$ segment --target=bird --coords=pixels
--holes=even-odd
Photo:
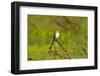
[[[49,49],[51,49],[54,43],[59,37],[59,31],[56,31],[53,38],[53,41]]]

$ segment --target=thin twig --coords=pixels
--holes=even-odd
[[[70,60],[71,58],[71,57],[68,53],[68,52],[57,39],[56,41],[64,51],[66,54],[67,52],[67,54],[69,58]]]

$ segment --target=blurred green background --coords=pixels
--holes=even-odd
[[[48,60],[65,59],[69,59],[67,58],[68,56],[67,57],[68,53],[71,57],[71,59],[80,59],[87,58],[88,56],[88,48],[87,44],[88,40],[88,17],[84,17],[70,16],[54,16],[38,15],[28,15],[28,57],[27,57],[29,61],[34,60]],[[61,44],[67,51],[67,53],[65,52],[64,51],[59,45],[59,44],[55,42],[51,50],[49,49],[51,45],[53,40],[54,34],[57,31],[59,31],[60,35],[58,40]],[[54,55],[54,52],[58,53],[60,55]],[[49,52],[50,51],[52,52]]]

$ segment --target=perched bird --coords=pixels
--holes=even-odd
[[[56,31],[53,38],[53,41],[49,49],[51,49],[54,43],[59,37],[59,31]]]

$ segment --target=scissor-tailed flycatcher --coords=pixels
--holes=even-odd
[[[59,31],[56,31],[54,35],[53,41],[49,49],[51,49],[54,43],[59,37]]]

